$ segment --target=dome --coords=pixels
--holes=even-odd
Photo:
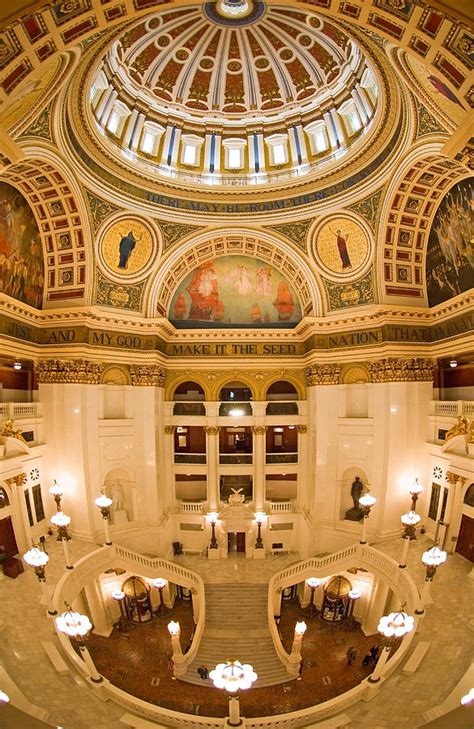
[[[132,576],[125,581],[122,586],[122,590],[127,597],[136,598],[143,598],[147,596],[150,592],[150,586],[142,579],[136,576]]]
[[[336,598],[343,597],[347,596],[350,591],[352,587],[350,583],[345,577],[341,576],[337,576],[332,579],[324,588],[324,592],[328,597],[332,598]]]
[[[370,147],[370,139],[382,121],[378,101],[385,83],[378,69],[381,54],[373,45],[349,35],[338,23],[309,10],[267,4],[258,0],[225,0],[221,2],[191,3],[178,8],[165,7],[142,18],[100,41],[82,63],[88,67],[82,118],[96,142],[123,167],[131,164],[136,170],[170,181],[183,180],[189,185],[225,186],[266,185],[311,176],[348,163],[349,158]]]
[[[347,94],[354,85],[361,58],[359,49],[342,30],[317,15],[283,7],[270,7],[261,2],[254,2],[252,12],[244,16],[225,16],[220,3],[209,2],[160,12],[140,21],[118,38],[107,53],[107,65],[115,70],[117,79],[122,84],[130,99],[146,101],[152,110],[166,115],[172,112],[189,120],[211,119],[226,123],[285,118],[303,107],[305,112],[323,108],[345,88]]]

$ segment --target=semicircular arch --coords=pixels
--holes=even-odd
[[[151,317],[158,315],[167,316],[172,297],[177,288],[186,276],[203,263],[225,256],[242,256],[259,259],[277,269],[292,285],[298,297],[301,308],[302,317],[321,315],[323,311],[321,293],[317,286],[314,274],[303,256],[292,249],[288,244],[276,237],[262,231],[255,232],[248,229],[241,228],[201,233],[187,242],[186,246],[176,251],[164,262],[149,286],[147,315]]]

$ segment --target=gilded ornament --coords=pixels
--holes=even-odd
[[[86,190],[87,199],[91,211],[94,230],[97,230],[106,218],[120,210],[118,207],[100,198],[88,190]]]
[[[15,420],[9,419],[3,423],[1,435],[4,437],[12,437],[17,439],[28,445],[22,434],[22,431],[19,429],[14,430],[13,425]]]
[[[365,266],[370,252],[370,243],[367,233],[359,223],[349,218],[339,216],[331,219],[322,225],[316,234],[314,242],[314,253],[316,261],[328,275],[343,275],[351,277]]]
[[[303,434],[307,434],[307,426],[302,424],[298,425],[296,427],[298,434],[303,435]]]
[[[173,425],[165,425],[165,434],[170,435],[174,434],[175,430],[175,426]]]
[[[99,384],[104,365],[86,360],[43,360],[35,363],[35,371],[38,382],[43,384],[56,383],[95,384]]]
[[[131,365],[130,370],[131,382],[133,386],[151,386],[164,387],[166,374],[166,370],[158,365]]]
[[[317,364],[307,367],[305,370],[306,386],[324,385],[332,385],[339,384],[339,380],[341,368],[336,364]]]
[[[139,220],[135,218],[124,218],[112,223],[105,232],[99,244],[99,248],[102,259],[111,273],[125,277],[133,276],[145,270],[151,259],[154,248],[153,238],[148,228]]]
[[[405,359],[401,358],[387,358],[369,364],[371,379],[373,383],[390,382],[415,381],[432,381],[434,372],[435,364],[432,359],[416,358]]]
[[[469,422],[466,416],[462,415],[457,417],[455,423],[445,434],[445,441],[447,441],[454,437],[460,435],[464,435],[468,434],[469,430]]]
[[[220,430],[220,426],[204,426],[204,429],[207,435],[213,435],[215,436],[219,434]]]
[[[463,487],[467,480],[467,478],[450,471],[447,471],[445,475],[446,481],[451,485],[455,485],[459,482],[461,486],[462,487]]]
[[[259,425],[257,426],[252,426],[252,430],[253,434],[258,435],[263,435],[267,432],[268,426],[263,426]]]

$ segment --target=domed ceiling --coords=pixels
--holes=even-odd
[[[226,120],[279,117],[287,115],[296,109],[305,112],[320,106],[337,95],[346,84],[350,85],[361,59],[359,49],[340,29],[315,15],[283,7],[270,7],[261,2],[255,2],[244,15],[225,16],[226,3],[206,3],[161,13],[139,23],[120,37],[109,52],[110,65],[118,65],[118,76],[131,96],[148,102],[153,109],[169,114],[170,108],[190,119],[215,118]]]

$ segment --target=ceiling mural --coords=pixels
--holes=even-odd
[[[23,196],[15,187],[0,181],[0,291],[36,308],[42,308],[44,276],[43,254],[40,233],[32,210]]]
[[[172,298],[168,316],[172,324],[178,328],[227,327],[286,328],[295,326],[302,318],[300,303],[293,287],[285,277],[273,266],[259,259],[245,256],[225,256],[205,262],[188,274],[178,287]]]
[[[451,89],[445,81],[440,78],[440,75],[434,74],[422,63],[413,56],[409,54],[405,54],[404,58],[410,71],[410,77],[421,100],[425,100],[429,99],[434,107],[439,109],[449,118],[457,124],[461,123],[465,117],[466,111],[462,97]]]
[[[474,219],[474,177],[459,183],[452,187],[443,199],[435,215],[429,236],[426,263],[427,290],[429,305],[434,306],[471,288],[474,282],[474,252],[473,241]]]

